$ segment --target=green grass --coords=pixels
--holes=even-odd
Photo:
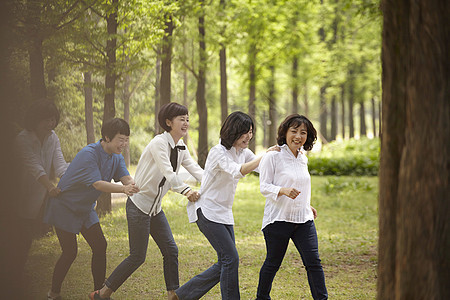
[[[318,211],[316,222],[319,241],[319,249],[324,269],[330,299],[375,299],[376,294],[377,234],[377,191],[378,181],[376,177],[324,177],[312,176],[312,204]],[[259,192],[258,178],[252,175],[242,179],[238,186],[234,207],[236,242],[240,257],[240,290],[242,299],[255,299],[259,270],[265,257],[265,246],[263,236],[260,230],[265,200]],[[206,239],[199,231],[196,225],[188,223],[184,198],[177,194],[169,192],[162,203],[179,249],[179,271],[181,284],[208,267],[216,261],[216,254]],[[167,299],[162,271],[162,257],[154,241],[150,240],[146,261],[124,284],[114,295],[114,299]],[[28,299],[43,299],[51,284],[51,278],[54,265],[60,254],[60,248],[55,234],[34,241],[28,261],[26,278],[29,283]],[[298,253],[291,242],[282,265],[276,276],[271,293],[272,299],[311,299],[306,273]],[[113,213],[101,219],[101,224],[108,242],[108,257],[107,276],[128,255],[127,227],[123,200],[114,205]],[[80,235],[78,239],[79,245],[78,256],[71,268],[63,284],[62,293],[64,299],[87,299],[88,292],[92,290],[92,279],[90,271],[90,248]],[[218,284],[202,299],[220,299],[220,290]]]

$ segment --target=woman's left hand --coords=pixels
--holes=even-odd
[[[273,151],[278,151],[278,152],[282,149],[277,145],[276,145],[269,147],[266,151],[266,152]]]
[[[315,220],[317,217],[317,210],[313,207],[311,205],[311,209],[313,213],[314,217]]]

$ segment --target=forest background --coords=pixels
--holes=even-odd
[[[61,120],[57,130],[66,160],[71,161],[78,151],[86,145],[99,139],[102,120],[119,116],[129,122],[131,128],[130,149],[124,153],[127,163],[136,164],[143,149],[153,136],[160,131],[155,115],[161,105],[174,101],[189,107],[191,128],[187,144],[200,165],[204,165],[209,148],[218,142],[221,123],[230,112],[240,110],[250,114],[256,122],[256,135],[250,148],[257,151],[275,143],[277,125],[287,115],[294,112],[308,116],[318,129],[320,143],[365,136],[376,137],[380,133],[381,73],[380,53],[381,47],[381,15],[378,1],[356,0],[285,1],[281,0],[218,1],[76,0],[26,0],[11,2],[12,29],[9,33],[9,80],[16,92],[7,104],[8,114],[15,121],[17,133],[21,128],[25,109],[31,102],[45,97],[55,102],[61,112]]]

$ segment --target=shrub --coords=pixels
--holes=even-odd
[[[372,139],[364,138],[359,140],[353,139],[346,141],[337,141],[324,145],[320,153],[311,153],[309,156],[309,170],[312,175],[340,175],[361,176],[363,175],[374,176],[378,175],[380,144],[379,139]]]

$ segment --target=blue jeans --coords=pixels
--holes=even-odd
[[[197,209],[198,218],[197,225],[200,230],[205,236],[216,251],[219,261],[200,274],[194,277],[175,291],[180,300],[190,300],[199,299],[218,283],[220,283],[222,299],[230,299],[235,300],[240,299],[238,277],[239,256],[235,244],[235,238],[233,225],[228,225],[212,222],[205,218],[200,209]]]
[[[318,243],[316,230],[313,220],[300,224],[285,222],[276,222],[268,225],[263,229],[264,237],[266,242],[267,256],[261,269],[260,274],[257,292],[257,300],[269,300],[273,280],[282,262],[291,238],[299,252],[306,270],[309,284],[313,299],[328,299],[327,290],[325,284],[325,279],[318,250]]]
[[[149,234],[154,239],[160,250],[163,257],[164,276],[167,290],[174,290],[179,287],[178,264],[178,249],[172,234],[169,224],[163,211],[154,216],[146,214],[136,207],[129,197],[126,204],[126,210],[128,227],[130,254],[127,258],[120,263],[104,283],[115,292],[124,282],[138,267],[144,263],[146,256],[149,238]]]

